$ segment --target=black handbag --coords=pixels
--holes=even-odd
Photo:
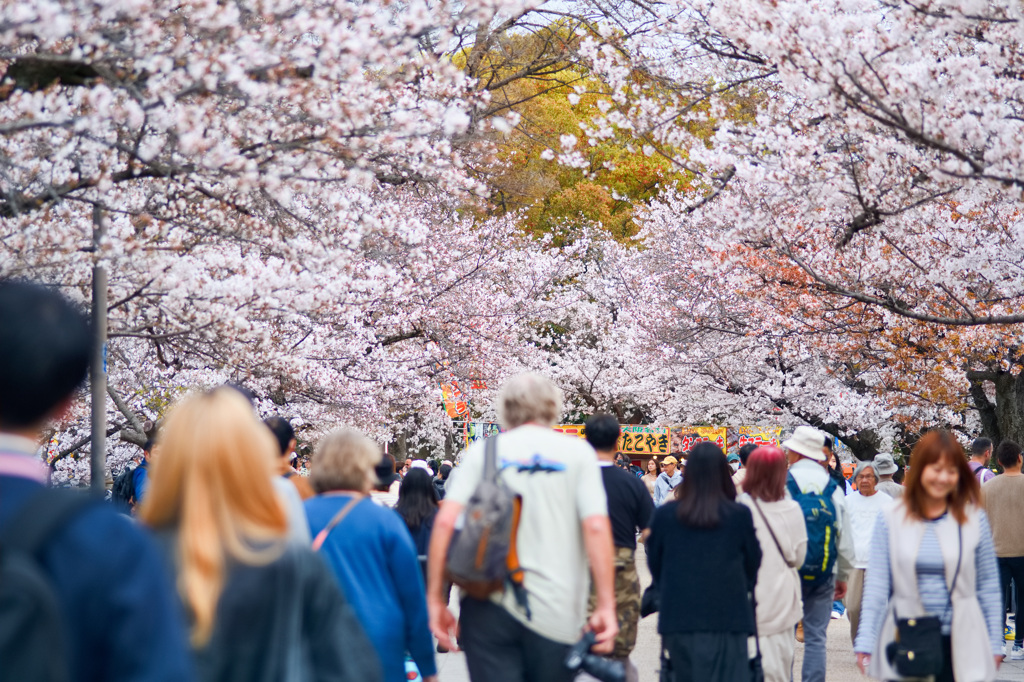
[[[640,613],[641,619],[659,611],[660,603],[660,594],[657,585],[652,583],[644,591],[641,598]]]
[[[938,616],[928,615],[912,618],[900,618],[893,610],[896,617],[896,639],[887,645],[885,652],[890,666],[903,677],[918,678],[938,675],[942,671],[944,660],[942,650],[942,620]],[[962,530],[958,525],[958,560],[945,613],[949,611],[959,572],[962,558]]]
[[[916,678],[938,675],[942,671],[943,661],[941,636],[941,622],[940,617],[930,615],[917,618],[896,619],[896,639],[887,645],[886,652],[890,665],[902,676]]]
[[[762,662],[762,656],[759,643],[759,635],[757,634],[756,619],[756,603],[752,600],[755,611],[755,632],[754,636],[756,648],[756,654],[753,658],[749,659],[749,663],[751,674],[751,678],[752,682],[764,682],[765,679]]]

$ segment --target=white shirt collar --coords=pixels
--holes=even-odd
[[[12,476],[34,480],[46,485],[49,479],[49,468],[36,455],[39,446],[34,440],[10,434],[0,433],[0,475]]]
[[[39,449],[39,445],[35,440],[13,434],[0,432],[0,452],[28,455],[34,457]]]

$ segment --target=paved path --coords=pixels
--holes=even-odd
[[[827,675],[828,682],[866,682],[867,678],[860,674],[856,666],[850,639],[849,621],[845,618],[831,621],[828,632],[827,651],[828,668]],[[657,616],[653,615],[640,622],[637,644],[631,659],[638,668],[640,682],[658,682],[659,656],[660,639],[657,634]],[[441,682],[469,682],[464,655],[460,653],[438,654],[439,675]],[[1024,682],[1024,661],[1010,661],[1006,660],[999,671],[996,680],[1008,682]],[[651,582],[642,546],[637,551],[637,564],[642,586],[646,587]],[[794,670],[794,681],[799,682],[803,648],[803,644],[797,643]],[[580,681],[594,679],[587,676],[579,676]]]

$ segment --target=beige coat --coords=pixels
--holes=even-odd
[[[757,606],[758,636],[765,637],[792,629],[803,617],[801,589],[798,568],[803,564],[808,540],[804,516],[798,503],[788,499],[772,502],[758,501],[758,505],[770,524],[783,553],[781,556],[764,520],[748,494],[741,494],[736,501],[749,507],[753,518],[756,534],[762,553],[755,591]]]
[[[959,551],[963,553],[952,599],[952,627],[951,634],[954,677],[959,682],[988,682],[995,679],[996,672],[985,619],[976,594],[976,553],[980,538],[979,509],[968,506],[966,523],[962,527],[962,549],[958,539],[957,522],[951,514],[936,523],[935,529],[944,559],[947,588],[952,585]],[[895,637],[895,612],[902,618],[925,615],[918,592],[916,573],[917,554],[924,534],[924,522],[907,518],[905,505],[900,501],[884,513],[889,529],[889,549],[893,591],[870,663],[869,675],[877,679],[892,680],[902,679],[888,664],[884,649]]]

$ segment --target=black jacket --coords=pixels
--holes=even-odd
[[[446,480],[439,477],[432,478],[432,481],[438,503],[439,502],[444,499],[446,491],[445,487],[446,483]]]
[[[720,508],[720,522],[717,527],[709,529],[686,526],[676,517],[678,502],[672,501],[657,508],[652,519],[650,537],[646,545],[648,561],[654,582],[659,586],[660,604],[658,631],[662,634],[702,632],[754,633],[754,614],[749,595],[753,591],[761,558],[761,550],[755,532],[750,510],[741,504],[724,501]]]
[[[212,636],[204,646],[194,651],[199,680],[203,682],[276,682],[280,680],[350,682],[382,682],[382,672],[373,647],[327,566],[320,557],[308,549],[290,546],[280,558],[264,566],[250,566],[235,562],[231,565],[217,608]],[[169,557],[174,555],[175,533],[162,533],[160,539]]]

